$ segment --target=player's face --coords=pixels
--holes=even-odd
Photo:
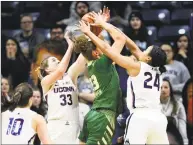
[[[164,99],[164,100],[168,98],[170,95],[170,89],[169,85],[167,81],[163,81],[163,83],[161,87],[161,100]]]
[[[181,36],[177,42],[177,47],[181,49],[187,49],[188,45],[188,40],[187,36]]]
[[[48,60],[48,67],[46,69],[47,72],[50,73],[56,70],[57,67],[60,62],[56,57],[49,57]]]
[[[26,16],[22,18],[21,21],[21,28],[25,31],[32,31],[33,27],[33,21],[31,17],[27,16]]]
[[[38,107],[39,107],[39,106],[41,102],[41,95],[39,91],[33,91],[32,104],[33,106]]]
[[[13,40],[9,39],[6,43],[6,52],[8,53],[12,53],[16,54],[17,50],[17,46],[15,42]]]
[[[87,12],[88,14],[88,9],[87,5],[81,2],[79,2],[76,8],[77,10],[78,15],[81,17],[85,15]]]
[[[51,35],[51,38],[49,39],[54,40],[63,40],[64,38],[64,33],[62,29],[60,28],[54,28],[56,29],[52,29],[50,37]]]
[[[172,59],[173,61],[173,56],[174,56],[171,46],[170,46],[166,44],[165,44],[161,46],[161,49],[164,50],[165,54],[166,52],[167,59],[167,63],[169,63]]]
[[[4,93],[8,93],[9,92],[9,88],[10,88],[8,80],[3,78],[1,81],[1,91]]]
[[[97,50],[94,50],[93,49],[92,54],[95,59],[99,59],[102,54],[103,54],[101,50],[99,49],[95,49]]]
[[[140,19],[137,17],[133,17],[130,22],[131,27],[135,30],[139,30],[141,26],[141,22],[142,23]]]
[[[63,56],[61,55],[56,54],[53,52],[54,53],[48,52],[49,51],[45,48],[41,48],[41,50],[40,48],[37,54],[37,58],[35,63],[32,63],[31,67],[30,76],[33,81],[33,82],[36,86],[38,82],[38,76],[36,71],[35,71],[40,65],[42,61],[46,58],[50,56],[53,56],[60,60],[61,60]]]
[[[153,48],[153,46],[149,46],[144,52],[143,50],[143,55],[140,59],[139,57],[139,61],[141,61],[147,63],[151,60],[151,57],[149,55],[151,51]]]

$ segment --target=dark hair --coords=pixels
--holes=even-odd
[[[88,2],[84,1],[77,1],[75,5],[75,10],[77,14],[77,6],[79,3],[83,3],[88,7],[88,11],[91,11],[89,10],[89,6]]]
[[[129,23],[129,26],[125,27],[124,31],[126,35],[132,39],[133,40],[148,41],[148,32],[146,26],[144,24],[143,18],[140,12],[136,11],[137,12],[132,12],[129,17],[128,19]],[[133,17],[138,17],[141,21],[141,27],[139,29],[138,33],[136,34],[134,29],[131,27],[130,22],[132,18]]]
[[[182,93],[183,103],[183,104],[185,108],[186,113],[187,115],[188,105],[188,101],[187,94],[188,96],[187,91],[187,90],[190,84],[193,83],[193,77],[191,77],[186,83],[184,86]]]
[[[179,131],[174,122],[175,119],[172,117],[167,117],[168,122],[167,127],[167,133],[169,133],[173,135],[178,143],[180,144],[178,145],[182,145],[183,143],[183,139]]]
[[[33,18],[31,14],[22,14],[20,17],[20,21],[25,17],[30,17],[32,20],[33,22]]]
[[[151,65],[154,67],[159,67],[160,72],[162,73],[166,71],[166,68],[163,66],[166,65],[166,61],[167,57],[165,52],[159,47],[157,46],[153,46],[153,47],[149,55],[149,57],[150,55],[152,59],[151,61]]]
[[[34,91],[39,91],[41,96],[39,97],[41,97],[41,101],[38,109],[37,107],[32,105],[31,107],[31,111],[32,110],[45,117],[45,116],[47,112],[47,103],[44,101],[43,96],[39,88],[38,87],[34,87],[33,90]]]
[[[77,53],[82,53],[82,54],[86,59],[90,60],[94,60],[94,57],[92,55],[92,51],[97,49],[96,48],[96,47],[93,42],[88,40],[89,39],[84,36],[86,35],[82,35],[80,36],[76,38],[75,37],[74,51]]]
[[[11,37],[8,37],[6,41],[5,45],[7,45],[7,41],[10,40],[14,41],[15,45],[16,43],[17,50],[16,54],[16,58],[21,60],[25,65],[28,60],[26,59],[28,58],[26,58],[21,50],[21,48],[18,42],[15,38]],[[4,56],[6,56],[6,51],[8,50],[6,50]],[[6,48],[6,46],[4,47]]]
[[[181,37],[185,36],[186,38],[187,36],[188,42],[188,46],[187,51],[190,51],[191,47],[190,41],[191,43],[189,36],[186,34],[182,34],[178,36],[175,42],[175,46],[176,54],[179,50],[177,43]],[[188,52],[187,53],[188,55]]]
[[[169,84],[170,94],[170,99],[173,105],[172,116],[175,115],[176,115],[178,105],[177,102],[174,97],[173,92],[172,86],[169,80],[165,78],[162,80],[166,82]]]
[[[66,41],[49,40],[45,40],[45,41],[36,46],[35,53],[34,57],[33,62],[36,62],[37,58],[37,56],[39,52],[41,49],[45,49],[49,52],[54,53],[54,54],[62,56],[66,53],[68,45]]]
[[[12,97],[11,104],[9,107],[10,112],[11,111],[14,111],[16,107],[24,107],[28,105],[29,101],[29,100],[33,95],[33,91],[30,85],[26,83],[22,83],[20,84],[15,88],[14,93]]]
[[[58,29],[59,27],[62,31],[63,33],[64,31],[64,29],[62,25],[55,25],[50,28],[50,31],[51,33],[53,29]]]

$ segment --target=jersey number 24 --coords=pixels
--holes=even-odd
[[[145,71],[144,76],[148,76],[148,77],[144,82],[144,88],[151,89],[152,89],[152,85],[148,84],[149,83],[151,82],[153,78],[151,73],[150,72],[146,72]],[[159,77],[160,79],[159,74],[156,74],[154,81],[153,79],[154,83],[153,85],[155,88],[156,86],[159,92],[160,86],[160,81]]]

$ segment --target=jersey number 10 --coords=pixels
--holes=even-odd
[[[16,136],[20,135],[24,121],[24,120],[20,118],[14,119],[15,118],[11,118],[10,117],[9,122],[8,128],[6,134],[9,135],[10,133],[15,136]]]

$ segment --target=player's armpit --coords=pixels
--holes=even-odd
[[[53,143],[50,138],[48,134],[48,131],[45,119],[40,115],[37,115],[34,117],[34,121],[36,125],[35,129],[36,127],[36,131],[40,140],[42,143],[43,144],[53,144]]]

